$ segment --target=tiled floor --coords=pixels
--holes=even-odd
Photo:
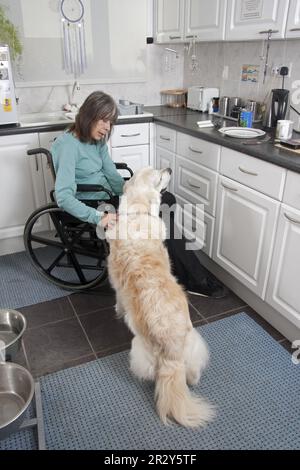
[[[84,293],[75,294],[55,300],[19,309],[26,316],[28,323],[23,342],[23,349],[16,360],[27,367],[35,377],[90,361],[100,357],[130,348],[131,335],[123,321],[116,318],[114,307],[115,299],[114,292],[107,287]],[[199,326],[245,311],[289,351],[290,343],[277,331],[266,322],[240,299],[231,292],[225,299],[217,300],[195,296],[189,296],[191,318],[194,325]]]

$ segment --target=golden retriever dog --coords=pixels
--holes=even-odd
[[[155,397],[158,414],[165,425],[171,419],[184,426],[193,427],[205,425],[214,416],[214,408],[203,399],[192,394],[188,386],[198,383],[200,376],[208,361],[209,355],[206,343],[192,325],[189,314],[187,296],[172,274],[167,250],[163,242],[166,236],[165,224],[159,216],[161,193],[168,185],[171,175],[171,169],[156,170],[148,167],[136,173],[124,186],[124,193],[120,202],[118,222],[107,231],[106,235],[110,245],[110,253],[108,259],[108,270],[111,283],[116,292],[117,301],[116,310],[118,315],[123,317],[134,336],[130,353],[130,366],[132,371],[138,378],[155,381]]]

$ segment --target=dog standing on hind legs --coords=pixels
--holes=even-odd
[[[119,317],[123,317],[134,336],[130,353],[130,364],[132,372],[141,379],[155,381],[155,397],[158,414],[164,423],[171,419],[184,426],[190,427],[203,426],[214,417],[214,408],[202,398],[192,394],[187,385],[197,384],[209,358],[207,346],[203,339],[193,327],[190,319],[187,296],[172,274],[167,250],[163,242],[166,236],[166,229],[163,221],[159,216],[159,209],[162,190],[166,189],[171,175],[171,169],[158,170],[146,167],[135,174],[124,186],[124,193],[120,202],[118,222],[106,232],[110,247],[108,266],[110,281],[116,292],[117,300],[116,310]]]

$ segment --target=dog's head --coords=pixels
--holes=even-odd
[[[150,199],[152,194],[156,194],[158,196],[167,189],[171,176],[172,170],[169,168],[158,170],[151,167],[146,167],[136,172],[132,178],[124,184],[124,194],[129,195],[133,190],[135,194],[140,193],[145,193],[149,194]]]

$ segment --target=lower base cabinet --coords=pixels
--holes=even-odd
[[[280,203],[265,195],[229,179],[225,177],[220,177],[219,182],[216,221],[213,255],[213,259],[221,266],[239,280],[258,296],[264,299],[269,270]]]
[[[292,208],[283,204],[280,213],[275,245],[270,274],[266,298],[267,303],[272,306],[300,328],[300,294],[299,290],[300,280],[300,211]]]

